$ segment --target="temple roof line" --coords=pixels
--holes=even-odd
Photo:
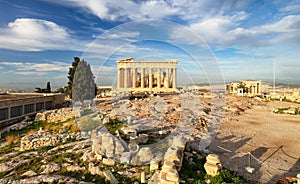
[[[164,61],[134,61],[134,58],[127,58],[125,59],[117,60],[117,63],[128,63],[132,62],[137,63],[178,63],[179,61],[180,60],[172,59],[168,59]]]

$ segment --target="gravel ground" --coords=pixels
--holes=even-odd
[[[274,102],[265,102],[251,105],[251,108],[246,110],[238,115],[228,112],[226,117],[220,128],[218,135],[209,147],[210,151],[220,154],[221,160],[224,166],[229,169],[236,171],[249,180],[256,181],[259,183],[275,183],[279,178],[283,178],[287,176],[291,176],[295,177],[300,171],[300,115],[285,115],[271,113],[276,108],[293,106],[300,107],[300,104],[276,101]],[[249,166],[249,152],[256,158],[251,158],[250,166],[255,168],[254,172],[251,174],[246,171],[245,167]],[[249,99],[239,97],[238,101],[241,105],[246,103],[249,104]],[[234,97],[230,97],[232,102]]]

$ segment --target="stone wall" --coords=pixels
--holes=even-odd
[[[37,134],[33,134],[26,136],[22,137],[21,140],[20,151],[35,149],[48,146],[55,146],[61,143],[65,142],[69,139],[78,139],[78,141],[81,137],[81,135],[80,133],[72,134],[53,134],[41,130],[36,133]]]
[[[75,115],[75,114],[72,108],[62,108],[60,109],[52,110],[41,112],[36,114],[35,121],[43,121],[47,120],[47,122],[53,122],[66,121],[66,120],[74,117]]]

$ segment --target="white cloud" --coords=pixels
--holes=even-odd
[[[240,12],[232,16],[221,16],[203,20],[189,25],[188,28],[196,33],[206,41],[210,45],[212,45],[218,48],[222,48],[233,47],[238,46],[239,49],[245,48],[255,48],[263,46],[270,46],[275,44],[286,43],[285,41],[288,39],[292,42],[292,38],[299,38],[294,41],[298,41],[300,36],[299,32],[300,28],[300,15],[292,15],[286,16],[276,22],[254,27],[248,28],[248,29],[238,26],[241,20],[239,14],[245,15],[243,19],[248,16]],[[173,39],[180,39],[186,41],[187,43],[194,44],[192,39],[190,38],[188,34],[178,32],[178,30],[174,30]]]
[[[99,36],[99,38],[106,39],[123,39],[134,38],[140,35],[140,33],[135,31],[124,31],[120,32],[122,31],[113,32],[109,31],[111,32],[106,32]]]
[[[4,68],[10,67],[11,68],[19,74],[36,74],[36,72],[41,72],[44,74],[47,72],[51,72],[60,71],[64,72],[68,70],[69,66],[68,64],[61,62],[43,63],[39,63],[21,62],[0,62],[0,66],[4,66]]]
[[[82,45],[83,43],[75,39],[73,39],[66,28],[58,25],[53,22],[37,19],[24,18],[20,18],[13,21],[9,23],[7,27],[6,27],[0,31],[0,48],[16,50],[27,51],[34,51],[49,50],[53,49],[60,50],[66,49],[71,50],[82,50],[82,48],[78,45]]]
[[[143,1],[139,3],[133,1],[125,0],[121,2],[117,0],[64,0],[60,2],[53,2],[61,4],[68,6],[79,7],[84,11],[95,15],[104,20],[115,21],[138,20],[151,18],[149,19],[162,19],[174,15],[178,14],[180,10],[179,8],[173,6],[165,1],[161,0],[151,1]],[[52,3],[52,1],[47,1]]]
[[[15,74],[24,75],[29,75],[33,76],[31,75],[36,76],[41,76],[47,74],[44,72],[39,72],[33,71],[35,72],[25,71],[21,71],[19,72],[15,72]]]
[[[115,0],[67,0],[57,1],[43,0],[51,3],[55,3],[67,6],[78,7],[82,11],[95,15],[103,20],[114,21],[142,20],[147,19],[167,19],[171,18],[175,16],[183,20],[191,22],[197,21],[201,19],[213,17],[217,15],[221,15],[225,12],[238,12],[252,2],[252,0],[247,0],[239,1],[241,0],[219,1],[195,0],[160,0],[138,1],[122,0],[122,2]]]
[[[288,4],[284,6],[280,8],[279,7],[279,11],[283,13],[294,13],[292,14],[299,13],[300,11],[300,4],[299,0],[292,0],[285,2]]]

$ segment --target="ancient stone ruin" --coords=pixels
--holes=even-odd
[[[21,138],[21,140],[20,151],[36,149],[43,147],[50,146],[57,146],[58,144],[66,142],[69,139],[75,139],[80,140],[78,139],[82,138],[80,133],[66,134],[51,134],[51,133],[41,130],[37,132],[37,133],[25,136]]]
[[[218,175],[222,168],[222,165],[218,155],[214,154],[209,154],[206,158],[206,163],[204,165],[205,171],[206,171],[208,175],[214,176]]]
[[[52,110],[41,112],[36,114],[35,121],[43,121],[47,120],[47,122],[54,122],[65,121],[69,119],[74,117],[74,112],[72,108],[63,108],[59,109]]]

